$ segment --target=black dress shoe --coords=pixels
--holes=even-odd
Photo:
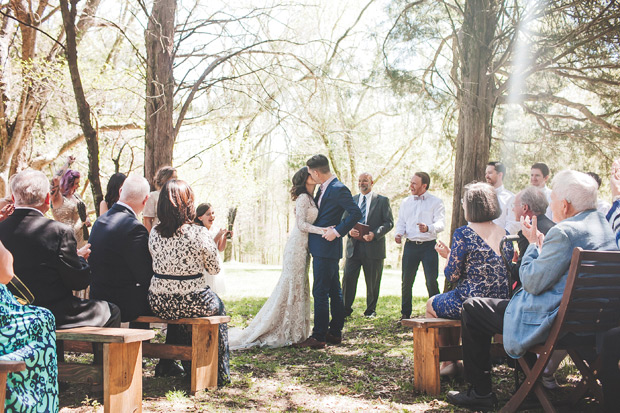
[[[376,313],[377,312],[373,311],[370,313],[366,313],[363,315],[367,318],[374,318],[376,317]]]
[[[448,392],[447,397],[448,402],[455,405],[472,409],[486,411],[495,409],[497,405],[497,399],[494,393],[489,393],[488,395],[482,396],[478,395],[471,386],[466,392],[462,392],[452,391]]]
[[[306,348],[321,349],[325,347],[325,341],[319,341],[313,337],[309,337],[309,338],[302,342],[293,344],[293,347],[298,348]]]
[[[326,332],[326,342],[332,344],[341,344],[342,340],[342,336],[337,336],[332,334],[328,332],[327,334]]]
[[[155,377],[165,377],[182,376],[186,371],[173,360],[161,360],[156,366],[155,371]]]

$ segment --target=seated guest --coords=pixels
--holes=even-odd
[[[473,183],[466,186],[463,198],[463,206],[465,217],[469,224],[455,230],[453,235],[452,250],[439,240],[436,249],[441,256],[448,259],[444,274],[449,281],[457,284],[453,290],[432,297],[427,301],[426,317],[438,318],[460,319],[462,302],[471,297],[509,298],[509,286],[507,270],[501,258],[499,246],[502,238],[509,234],[506,230],[493,222],[501,213],[499,202],[496,194],[492,187],[484,183]],[[451,362],[445,362],[440,373],[446,375],[455,373],[456,365]],[[440,336],[441,345],[449,345],[451,340],[458,344],[458,338],[447,338],[444,330]],[[506,256],[512,257],[514,250],[510,242],[504,245]]]
[[[106,194],[104,198],[100,203],[99,209],[99,214],[102,215],[105,213],[119,200],[120,190],[126,178],[126,175],[122,173],[114,173],[110,178],[107,185]]]
[[[149,303],[154,314],[165,319],[173,319],[220,315],[225,315],[224,305],[220,299],[207,284],[204,270],[211,274],[217,274],[220,270],[217,247],[207,228],[191,224],[195,216],[194,195],[188,184],[181,180],[174,179],[165,183],[159,196],[157,207],[157,216],[161,222],[150,232],[149,247],[153,261],[154,274],[151,283],[148,296]],[[229,364],[228,330],[226,324],[219,324],[218,385],[224,385],[230,381]],[[179,337],[174,337],[178,332],[168,329],[167,343],[186,344],[191,343],[191,337],[179,330]]]
[[[0,243],[0,361],[24,361],[26,365],[26,370],[9,374],[7,378],[4,411],[9,412],[44,412],[55,412],[59,411],[55,330],[54,317],[48,309],[32,306],[19,304],[5,286],[14,277],[13,266],[13,259],[9,251]]]
[[[11,182],[11,189],[15,205],[15,212],[0,224],[0,240],[13,255],[15,272],[35,296],[34,304],[51,310],[55,318],[57,328],[68,328],[82,326],[93,326],[116,327],[120,326],[120,311],[116,305],[104,301],[80,299],[74,296],[71,290],[83,290],[89,285],[90,268],[86,260],[90,253],[90,243],[78,250],[75,236],[71,227],[45,217],[44,213],[48,211],[50,199],[49,184],[44,174],[40,171],[26,170],[15,175]]]
[[[609,225],[596,209],[597,191],[596,182],[586,174],[569,170],[565,170],[557,174],[553,181],[551,197],[551,207],[556,225],[549,230],[546,236],[537,230],[537,219],[533,217],[531,226],[527,219],[522,222],[522,232],[530,243],[525,252],[520,269],[520,275],[523,286],[510,300],[489,298],[471,298],[463,303],[461,327],[465,376],[471,386],[467,392],[449,392],[447,398],[450,403],[465,407],[480,409],[490,409],[498,402],[491,388],[491,366],[490,343],[494,334],[503,332],[504,348],[512,358],[521,358],[531,346],[542,343],[547,339],[561,301],[567,278],[573,249],[579,247],[588,250],[617,250],[614,235]]]
[[[151,314],[147,296],[153,271],[151,258],[148,246],[148,232],[137,216],[141,213],[148,198],[149,186],[147,179],[137,175],[131,175],[125,180],[120,192],[120,198],[107,213],[101,216],[95,223],[92,229],[89,240],[92,250],[89,260],[92,274],[91,279],[91,297],[108,301],[120,307],[122,322],[131,321],[141,315]]]

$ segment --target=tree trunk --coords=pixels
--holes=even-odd
[[[456,142],[455,173],[454,180],[453,211],[451,226],[451,235],[458,227],[466,224],[461,202],[463,187],[472,181],[484,179],[485,166],[488,162],[491,140],[493,112],[496,104],[496,89],[491,71],[492,56],[491,51],[491,44],[496,31],[499,7],[496,0],[468,0],[465,5],[463,24],[461,28],[459,54],[460,78],[458,82],[458,93],[457,97],[459,106],[458,131]]]
[[[71,0],[71,10],[69,7],[68,0],[60,0],[61,11],[66,35],[66,48],[65,52],[69,68],[77,106],[80,123],[87,145],[89,161],[89,167],[88,178],[90,182],[93,194],[97,216],[99,216],[99,204],[103,200],[103,196],[99,176],[99,156],[98,135],[91,122],[90,115],[90,108],[85,96],[78,67],[77,54],[77,47],[75,23],[77,0]]]
[[[173,71],[173,59],[176,0],[154,0],[145,36],[147,59],[145,137],[145,157],[144,168],[145,176],[153,185],[153,179],[156,172],[160,167],[172,164],[174,143],[173,106],[173,90],[174,86]]]

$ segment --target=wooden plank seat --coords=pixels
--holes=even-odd
[[[70,329],[56,330],[58,360],[59,380],[71,382],[88,382],[95,384],[103,382],[104,402],[104,412],[142,412],[142,342],[153,338],[156,334],[152,330],[94,327],[79,327]],[[64,363],[64,351],[76,351],[70,347],[72,343],[85,343],[92,353],[93,344],[102,348],[102,365],[94,365]]]
[[[4,411],[6,392],[7,377],[9,373],[22,371],[26,369],[25,361],[0,361],[0,405]]]
[[[421,318],[406,319],[402,320],[401,324],[407,327],[411,327],[413,331],[414,380],[414,389],[421,392],[425,392],[431,395],[440,395],[440,362],[445,361],[458,360],[462,360],[462,349],[461,345],[440,346],[439,341],[439,328],[454,329],[460,329],[461,321],[457,320],[438,318]],[[492,352],[493,356],[500,356],[505,355],[502,344],[494,343],[492,347]]]

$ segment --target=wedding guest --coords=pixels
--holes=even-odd
[[[445,222],[445,209],[443,201],[429,192],[430,184],[430,176],[424,172],[416,172],[411,179],[410,184],[411,195],[402,202],[396,227],[395,242],[400,245],[404,239],[405,243],[402,260],[402,293],[401,320],[410,318],[412,307],[412,289],[420,262],[422,263],[426,280],[426,285],[429,297],[439,294],[438,277],[438,255],[435,249],[437,234],[444,230]]]
[[[148,315],[150,311],[147,296],[153,271],[151,257],[148,247],[149,234],[138,218],[148,200],[149,188],[148,181],[141,176],[132,173],[120,189],[120,198],[107,213],[99,217],[93,226],[90,238],[92,252],[89,258],[91,270],[91,298],[104,300],[114,303],[120,308],[122,322],[129,322],[141,315]]]
[[[207,283],[216,294],[221,295],[225,293],[225,285],[222,255],[221,253],[225,251],[229,233],[232,237],[232,231],[222,228],[217,228],[213,226],[215,219],[215,212],[213,207],[208,203],[202,203],[196,209],[196,216],[194,220],[195,224],[205,227],[209,232],[217,246],[219,252],[218,256],[220,265],[220,272],[211,276],[207,271],[206,276]]]
[[[597,199],[597,210],[601,213],[606,216],[609,211],[611,207],[611,204],[604,200],[599,197]],[[598,174],[594,172],[587,172],[587,174],[593,178],[596,182],[599,190],[602,183],[602,180]]]
[[[551,190],[546,184],[550,177],[550,169],[546,164],[541,162],[537,162],[531,166],[530,181],[531,185],[538,188],[543,191],[546,197],[548,204],[551,202],[550,196],[551,194]],[[545,214],[547,218],[552,219],[552,212],[549,205],[548,206]]]
[[[456,229],[453,234],[452,249],[448,248],[442,241],[437,242],[436,251],[447,261],[444,273],[446,278],[457,286],[451,291],[433,296],[426,302],[426,317],[437,318],[460,319],[462,303],[469,297],[481,297],[508,298],[510,290],[508,272],[502,260],[500,250],[500,242],[508,232],[493,221],[502,214],[496,192],[487,184],[479,182],[465,185],[462,205],[468,225]],[[456,371],[456,363],[448,361],[443,364],[440,375],[453,375]],[[440,339],[441,345],[458,344],[458,337],[447,337],[447,331],[440,331]],[[503,253],[508,257],[512,257],[514,251],[512,243],[505,243]]]
[[[510,300],[490,298],[470,298],[463,303],[461,323],[463,356],[466,379],[471,385],[467,392],[450,391],[446,399],[453,404],[474,409],[491,409],[496,405],[497,399],[491,387],[491,364],[490,343],[494,334],[503,333],[504,347],[508,355],[514,358],[523,357],[530,346],[542,343],[547,339],[557,313],[567,278],[573,250],[576,246],[586,250],[617,250],[613,233],[609,225],[596,210],[597,187],[595,181],[586,174],[566,169],[555,176],[552,187],[551,204],[555,225],[544,236],[536,227],[537,219],[533,217],[531,225],[526,219],[522,224],[523,233],[530,243],[525,253],[520,270],[523,288],[516,292]]]
[[[116,327],[120,326],[120,311],[116,305],[104,301],[80,299],[72,294],[72,290],[80,290],[89,286],[90,268],[86,260],[90,254],[90,243],[78,250],[73,230],[65,224],[46,218],[44,214],[49,210],[50,197],[48,180],[41,171],[26,170],[16,174],[11,183],[11,189],[15,203],[15,212],[0,224],[0,240],[13,255],[15,272],[35,296],[34,304],[51,310],[55,318],[57,328],[69,328],[81,326],[93,326]]]
[[[513,207],[514,199],[514,194],[504,187],[503,180],[505,178],[507,170],[505,165],[501,162],[488,162],[485,172],[485,181],[494,188],[498,199],[501,211],[501,215],[493,221],[511,234],[516,234],[519,228],[519,223],[514,220],[511,212]]]
[[[158,200],[157,213],[160,223],[150,232],[149,247],[153,261],[154,273],[148,293],[148,301],[154,314],[165,319],[173,319],[220,315],[226,315],[224,304],[206,283],[205,270],[211,274],[217,274],[220,270],[217,247],[206,228],[191,224],[195,216],[194,197],[193,192],[187,183],[181,180],[173,179],[164,184]],[[228,332],[226,324],[219,324],[218,385],[224,385],[230,381],[229,364]],[[182,328],[172,332],[169,325],[166,343],[187,344],[191,343],[191,338]]]
[[[156,190],[149,194],[149,198],[143,212],[143,223],[149,233],[151,232],[151,229],[159,223],[157,213],[158,209],[157,207],[160,191],[165,183],[172,179],[177,179],[177,170],[170,166],[163,166],[157,171],[154,183]]]
[[[75,192],[79,189],[80,183],[80,173],[75,170],[69,169],[75,160],[71,155],[62,167],[52,179],[51,198],[51,206],[54,219],[67,225],[73,229],[77,243],[78,248],[82,248],[86,243],[88,238],[85,234],[86,228],[90,227],[91,223],[86,213],[86,207],[80,196]]]
[[[2,221],[12,214],[14,210],[14,205],[12,200],[9,196],[4,198],[0,199],[0,222]]]
[[[102,215],[108,211],[119,199],[120,190],[126,178],[126,175],[122,173],[114,173],[110,178],[107,185],[106,194],[104,198],[100,203],[99,210],[99,214]]]
[[[25,371],[14,372],[8,375],[6,383],[6,394],[5,403],[3,407],[5,412],[21,412],[38,411],[57,412],[59,408],[58,392],[55,329],[54,317],[48,309],[27,305],[21,305],[9,291],[5,285],[14,277],[13,266],[13,259],[9,251],[0,242],[0,361],[25,361],[26,367]]]

